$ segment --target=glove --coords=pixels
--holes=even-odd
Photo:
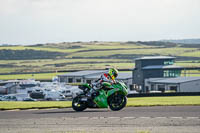
[[[92,87],[94,90],[98,90],[100,88],[100,84],[98,83],[92,83]]]

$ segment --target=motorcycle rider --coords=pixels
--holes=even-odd
[[[89,91],[88,96],[89,97],[91,97],[93,93],[98,91],[98,90],[102,88],[102,83],[104,82],[108,82],[112,84],[117,82],[115,80],[118,75],[118,70],[115,68],[110,68],[107,73],[102,74],[100,78],[93,83],[92,84],[92,89]]]

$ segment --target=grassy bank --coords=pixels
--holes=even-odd
[[[178,44],[173,46],[166,44],[160,43],[162,44],[156,45],[153,43],[148,43],[150,44],[139,42],[141,43],[125,42],[80,42],[68,43],[62,42],[64,43],[52,44],[44,44],[32,46],[1,46],[0,49],[1,60],[0,61],[0,73],[10,73],[17,72],[15,73],[34,72],[56,71],[71,70],[79,70],[100,69],[104,69],[110,67],[115,67],[119,69],[132,69],[134,66],[134,59],[139,57],[146,56],[156,56],[160,55],[165,56],[172,56],[177,57],[176,65],[191,67],[199,66],[200,64],[199,60],[200,56],[198,46],[194,47],[187,47],[183,45]],[[178,60],[182,60],[181,62]],[[0,80],[4,78],[0,78]]]
[[[53,108],[62,108],[71,107],[71,102],[69,101],[43,101],[31,102],[15,101],[0,101],[0,110],[5,110],[20,109],[38,109]]]
[[[200,106],[200,96],[177,96],[175,97],[148,97],[132,98],[128,98],[128,100],[127,107],[148,106],[186,106],[191,105]],[[4,110],[19,109],[33,109],[37,108],[41,109],[48,108],[64,108],[71,107],[71,102],[69,101],[47,101],[29,102],[11,102],[1,101],[0,104],[0,110]]]
[[[52,80],[52,77],[59,75],[66,74],[66,72],[64,73],[46,73],[32,74],[19,74],[5,75],[0,75],[0,80],[6,80],[21,79],[29,79],[44,80]]]
[[[128,101],[127,106],[169,106],[184,105],[184,106],[187,105],[200,105],[200,96],[176,96],[172,97],[146,97],[132,98],[128,98]]]

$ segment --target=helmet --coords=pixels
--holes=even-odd
[[[110,68],[108,73],[112,79],[112,80],[116,80],[115,79],[118,75],[118,70],[114,68]]]

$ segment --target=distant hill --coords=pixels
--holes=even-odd
[[[163,42],[169,42],[174,43],[187,44],[200,44],[200,39],[180,39],[176,40],[160,40]]]
[[[96,42],[68,42],[54,43],[40,44],[24,46],[22,45],[0,46],[0,74],[11,73],[22,73],[45,72],[68,71],[80,70],[101,69],[105,69],[111,67],[115,67],[119,69],[132,69],[134,66],[134,60],[141,57],[146,56],[172,56],[177,58],[175,60],[185,62],[184,66],[200,66],[200,53],[199,55],[200,48],[200,44],[182,44],[169,42],[155,41],[142,42],[142,41],[135,42],[131,41],[127,42]]]
[[[3,49],[1,50],[0,51],[0,60],[26,60],[43,59],[54,59],[58,57],[66,56],[68,54],[57,52],[52,52],[48,51],[36,50],[31,49],[19,50]]]

